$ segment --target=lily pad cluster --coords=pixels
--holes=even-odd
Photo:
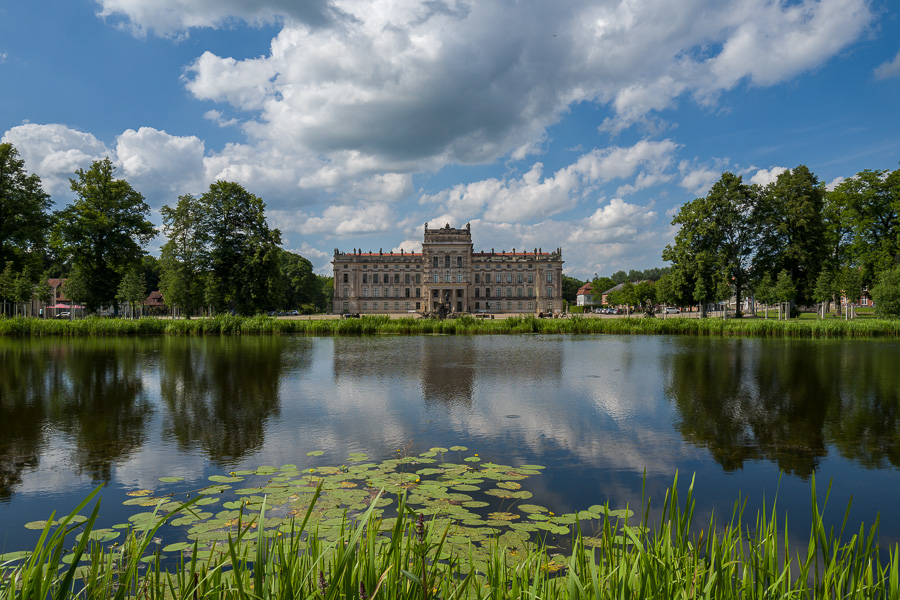
[[[251,553],[260,536],[256,530],[261,526],[268,536],[292,535],[309,511],[304,544],[311,534],[320,541],[334,542],[346,533],[348,524],[376,503],[372,511],[379,521],[379,531],[386,536],[395,527],[400,496],[414,512],[425,516],[432,531],[447,532],[446,551],[457,556],[485,552],[498,543],[512,556],[537,539],[545,543],[570,536],[576,523],[607,518],[616,519],[632,516],[630,511],[612,511],[598,504],[576,514],[556,515],[546,507],[526,502],[533,496],[523,485],[524,480],[540,474],[544,467],[537,465],[512,466],[482,461],[478,454],[466,455],[467,447],[455,446],[448,448],[436,447],[416,455],[402,455],[377,463],[361,453],[352,453],[341,466],[266,466],[208,477],[211,484],[193,493],[200,495],[188,509],[182,510],[184,494],[155,495],[152,490],[134,490],[125,504],[147,509],[130,515],[128,523],[104,530],[96,538],[101,541],[115,540],[121,528],[148,529],[161,518],[171,514],[173,530],[166,531],[168,542],[161,545],[162,554],[199,551],[201,559],[222,542],[240,537]],[[179,478],[163,476],[162,483],[177,483]],[[310,460],[322,455],[322,451],[308,452]],[[31,527],[44,526],[42,522],[25,525]]]

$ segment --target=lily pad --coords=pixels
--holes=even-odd
[[[27,529],[36,530],[40,530],[44,529],[47,525],[48,521],[44,520],[34,521],[25,524],[24,527]],[[58,521],[54,520],[49,522],[52,527],[58,525]]]
[[[316,457],[324,455],[324,451],[318,450],[317,451],[313,451],[309,452],[308,451],[305,456]]]

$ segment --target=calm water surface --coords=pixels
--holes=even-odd
[[[881,513],[881,542],[900,541],[900,343],[879,341],[805,341],[644,336],[424,336],[352,338],[257,337],[66,339],[34,340],[0,339],[0,552],[24,547],[36,536],[21,524],[73,506],[97,484],[106,482],[102,513],[105,524],[120,522],[131,513],[120,504],[128,490],[161,489],[160,476],[180,475],[187,479],[171,490],[200,488],[207,476],[261,465],[304,464],[310,450],[326,451],[316,464],[342,464],[350,452],[366,452],[374,461],[394,456],[399,448],[418,453],[434,446],[464,445],[486,459],[508,464],[540,463],[550,468],[526,484],[537,502],[560,514],[607,501],[614,506],[639,504],[645,479],[648,494],[658,499],[676,475],[695,478],[701,527],[712,509],[724,517],[743,493],[751,510],[774,499],[789,514],[794,532],[806,529],[812,475],[822,490],[833,479],[831,514],[837,522],[852,495],[852,521],[870,523]]]

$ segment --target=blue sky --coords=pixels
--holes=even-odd
[[[865,169],[896,169],[900,158],[900,6],[891,0],[569,0],[563,3],[504,0],[32,0],[0,3],[0,140],[13,143],[60,207],[71,201],[67,178],[105,155],[146,198],[159,225],[159,209],[185,193],[200,194],[216,179],[235,180],[265,200],[270,224],[281,229],[286,247],[311,259],[319,272],[328,272],[333,249],[418,250],[423,224],[472,225],[475,249],[562,248],[568,274],[580,278],[663,265],[659,252],[674,237],[670,218],[682,203],[705,194],[724,169],[739,173],[748,181],[767,183],[783,169],[805,164],[827,185]]]

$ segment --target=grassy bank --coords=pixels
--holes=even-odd
[[[306,512],[297,515],[286,534],[267,531],[265,501],[258,513],[240,519],[235,534],[207,549],[196,543],[185,550],[177,564],[165,567],[150,549],[163,521],[199,508],[189,503],[144,528],[131,530],[121,545],[102,544],[102,531],[94,531],[98,504],[86,520],[73,517],[89,504],[90,498],[56,526],[47,525],[33,551],[0,559],[0,600],[76,599],[291,600],[304,598],[370,600],[377,598],[420,600],[439,599],[485,599],[742,598],[896,598],[900,592],[900,558],[896,547],[884,553],[876,546],[877,526],[846,535],[829,530],[823,523],[822,509],[813,491],[810,543],[792,548],[774,510],[745,521],[739,508],[726,524],[717,524],[714,517],[699,534],[694,533],[692,489],[679,504],[675,482],[665,497],[660,522],[650,523],[646,515],[638,526],[607,518],[590,538],[576,525],[569,550],[556,552],[539,538],[511,547],[496,537],[483,561],[467,560],[465,546],[449,543],[455,532],[416,512],[400,499],[397,518],[381,520],[373,511],[381,495],[374,495],[368,509],[353,521],[344,517],[340,536],[331,542],[318,538],[310,517],[318,492]]]
[[[0,318],[0,336],[96,336],[119,335],[216,335],[293,334],[327,336],[333,335],[498,334],[557,333],[580,334],[666,334],[685,335],[817,338],[875,337],[900,337],[900,321],[869,319],[853,321],[825,320],[698,319],[680,318],[634,318],[602,319],[577,316],[565,319],[540,319],[530,316],[490,320],[467,317],[449,320],[416,319],[412,318],[391,319],[385,316],[369,316],[356,319],[326,319],[322,320],[278,319],[263,316],[241,317],[223,315],[212,318],[181,319],[177,320],[148,318],[134,320],[89,318],[76,320],[43,320],[35,318]]]

